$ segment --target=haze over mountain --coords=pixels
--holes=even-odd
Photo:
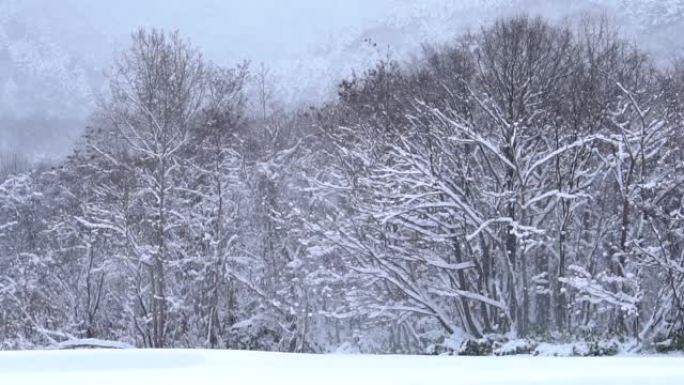
[[[86,123],[88,115],[105,84],[105,74],[116,53],[127,46],[130,33],[139,26],[178,30],[200,48],[208,58],[220,64],[231,64],[250,59],[255,69],[260,62],[271,69],[281,102],[290,105],[319,103],[334,95],[335,83],[355,69],[361,71],[371,63],[388,54],[395,58],[405,58],[419,50],[422,43],[443,41],[498,16],[524,12],[543,15],[552,19],[562,19],[588,12],[609,12],[626,36],[636,38],[665,62],[681,50],[680,36],[684,28],[684,0],[582,0],[578,1],[486,0],[473,1],[423,0],[352,0],[338,1],[300,0],[284,2],[277,0],[240,1],[200,0],[97,1],[81,0],[0,0],[0,152],[22,152],[33,158],[54,158],[66,154]]]

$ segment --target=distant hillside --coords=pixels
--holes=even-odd
[[[476,29],[483,23],[497,17],[525,12],[542,15],[555,21],[589,12],[605,13],[618,24],[626,36],[638,39],[643,46],[652,50],[659,60],[666,61],[681,53],[684,47],[681,37],[684,32],[684,0],[462,0],[374,0],[383,4],[382,16],[364,25],[342,30],[331,30],[330,34],[316,37],[318,43],[309,47],[307,55],[293,55],[268,62],[277,90],[276,94],[283,105],[318,104],[334,96],[336,82],[355,71],[361,71],[382,57],[407,58],[417,53],[425,42],[439,43],[450,39],[468,29]],[[69,151],[70,138],[77,136],[93,106],[94,95],[105,86],[103,76],[115,50],[122,48],[121,36],[113,36],[112,22],[105,29],[102,25],[109,15],[92,14],[98,6],[75,0],[50,1],[44,0],[0,0],[0,118],[14,122],[10,127],[5,122],[0,128],[0,141],[5,148],[18,149],[32,156],[62,156]],[[219,47],[199,47],[211,52],[225,52],[225,56],[209,58],[219,62],[228,63],[250,58],[235,57],[230,42],[221,42]],[[169,2],[169,7],[193,7],[193,2]],[[48,127],[50,122],[70,121],[68,125]],[[140,12],[155,12],[150,6],[140,6]],[[58,132],[59,140],[53,140],[50,132]],[[205,30],[208,34],[219,26],[212,25]],[[220,28],[244,28],[225,24]],[[186,17],[193,17],[194,12],[189,8]]]

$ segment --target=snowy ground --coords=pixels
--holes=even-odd
[[[636,356],[591,358],[566,358],[521,356],[505,357],[464,357],[329,355],[297,355],[251,352],[184,350],[169,351],[133,350],[77,350],[70,351],[0,352],[0,384],[16,385],[45,384],[53,385],[102,384],[132,385],[137,384],[273,384],[320,385],[335,384],[356,385],[371,384],[412,385],[503,384],[508,385],[561,384],[679,385],[684,384],[684,357],[667,356],[649,357]]]

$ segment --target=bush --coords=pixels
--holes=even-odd
[[[506,338],[499,335],[486,335],[482,338],[478,339],[469,339],[463,342],[458,352],[458,355],[469,356],[483,356],[492,355],[495,349],[498,349],[507,342]]]
[[[515,340],[511,340],[506,342],[499,347],[494,350],[494,355],[500,356],[511,355],[528,354],[532,354],[535,350],[537,346],[537,343],[531,340],[527,339],[517,339]]]
[[[587,356],[612,356],[618,354],[620,350],[620,346],[618,342],[614,340],[600,340],[589,343],[589,350]]]
[[[491,355],[493,351],[493,348],[490,342],[485,339],[481,339],[473,340],[472,339],[464,342],[464,343],[458,353],[458,355],[469,356],[484,356]]]
[[[684,338],[678,337],[679,338],[669,339],[655,343],[654,347],[657,352],[662,353],[667,353],[677,351],[684,351]]]

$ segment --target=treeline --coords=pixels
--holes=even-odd
[[[56,166],[6,176],[0,187],[0,348],[39,347],[70,339],[93,338],[123,341],[143,347],[199,347],[314,352],[344,349],[367,352],[426,353],[437,351],[452,334],[476,339],[490,334],[554,340],[618,337],[634,339],[646,347],[665,341],[684,341],[684,66],[659,67],[635,45],[620,39],[601,21],[557,26],[536,18],[520,17],[502,20],[446,45],[427,48],[416,62],[380,61],[374,68],[340,83],[337,101],[301,112],[267,112],[264,77],[256,101],[264,109],[258,118],[246,113],[248,83],[255,80],[247,66],[220,68],[204,60],[199,52],[176,34],[140,30],[113,70],[109,90],[73,155]]]

